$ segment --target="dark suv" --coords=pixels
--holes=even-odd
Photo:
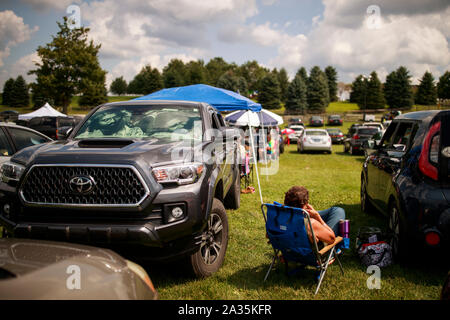
[[[0,220],[9,234],[18,237],[85,243],[108,247],[139,260],[164,260],[183,257],[188,257],[193,270],[198,277],[208,276],[220,268],[223,263],[228,241],[228,222],[225,208],[237,209],[240,204],[240,186],[237,147],[239,135],[235,129],[226,126],[220,113],[208,104],[191,102],[169,101],[130,101],[106,104],[95,108],[73,131],[65,141],[56,141],[47,145],[28,148],[16,154],[2,168],[4,183],[0,185],[0,205],[1,211]]]
[[[77,124],[77,120],[72,117],[47,117],[37,117],[30,119],[27,125],[28,127],[33,129],[46,135],[53,139],[58,139],[58,132],[61,128],[66,127],[73,127]]]
[[[363,152],[363,143],[372,137],[377,133],[381,131],[377,127],[361,126],[356,126],[353,131],[349,130],[349,133],[343,142],[344,146],[344,152],[349,152],[353,155]]]
[[[402,257],[405,252],[420,248],[416,245],[425,243],[431,247],[441,248],[447,244],[450,236],[450,181],[449,177],[450,163],[450,111],[424,111],[404,114],[396,117],[389,126],[380,143],[374,146],[364,163],[361,175],[361,204],[363,211],[368,211],[372,206],[389,216],[389,228],[394,236],[392,241],[394,253]],[[440,253],[448,256],[448,251],[441,250]]]

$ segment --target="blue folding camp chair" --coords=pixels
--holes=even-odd
[[[336,251],[335,246],[342,241],[342,237],[336,237],[334,243],[326,246],[319,250],[319,244],[316,240],[309,215],[304,209],[289,207],[276,202],[273,204],[263,204],[261,207],[266,224],[266,231],[269,241],[273,248],[274,254],[272,261],[264,279],[265,282],[276,261],[281,259],[280,252],[286,265],[286,272],[288,269],[288,262],[294,262],[315,267],[320,272],[318,284],[315,293],[317,294],[328,267],[335,259],[339,264],[342,274],[344,274],[343,268]],[[310,230],[311,237],[308,237],[308,233],[307,229]]]

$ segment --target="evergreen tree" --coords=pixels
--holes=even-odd
[[[350,102],[358,104],[359,107],[364,106],[364,96],[366,93],[367,88],[366,87],[366,83],[364,77],[360,75],[356,77],[351,86],[352,88],[350,95]]]
[[[379,79],[376,72],[374,70],[370,76],[369,80],[366,83],[367,90],[366,95],[366,109],[384,109],[385,105],[385,101],[383,93],[382,84]]]
[[[417,104],[422,105],[435,105],[437,101],[437,88],[435,84],[433,75],[429,72],[425,72],[421,80],[417,90],[415,100]]]
[[[288,90],[289,82],[289,81],[286,69],[285,68],[281,68],[279,72],[277,73],[278,81],[280,85],[281,95],[281,101],[286,103]]]
[[[324,72],[317,65],[311,69],[310,74],[307,86],[307,92],[308,112],[313,113],[319,113],[324,112],[329,103],[329,94],[328,83],[327,78]]]
[[[124,79],[123,76],[122,76],[113,80],[113,81],[110,86],[110,91],[115,94],[120,95],[127,93],[127,83]]]
[[[307,84],[308,80],[308,75],[306,70],[305,67],[302,67],[297,71],[296,76],[300,76],[305,84]]]
[[[437,86],[437,90],[438,98],[443,101],[448,100],[446,101],[450,100],[450,72],[446,71],[439,79],[438,85]]]
[[[163,75],[164,87],[167,88],[183,86],[185,83],[185,79],[186,69],[185,65],[182,60],[176,59],[172,59],[169,63],[163,70]]]
[[[36,83],[33,87],[33,92],[39,92],[40,96],[51,97],[55,104],[63,107],[63,112],[67,113],[69,104],[75,94],[87,94],[92,91],[104,92],[106,99],[105,78],[106,72],[101,69],[98,59],[98,55],[101,45],[94,45],[93,41],[88,41],[88,36],[89,28],[70,28],[68,18],[64,17],[63,23],[58,23],[59,31],[52,41],[44,47],[38,47],[37,52],[41,59],[41,63],[36,63],[37,69],[28,72],[36,75]],[[85,87],[91,85],[96,88]],[[100,90],[100,86],[104,87]]]
[[[14,82],[12,93],[10,99],[10,106],[13,107],[28,107],[30,103],[30,98],[28,85],[26,83],[24,79],[21,75],[19,75]]]
[[[15,82],[13,78],[9,78],[4,84],[2,95],[2,104],[6,106],[11,106],[12,96],[14,86],[14,82]]]
[[[288,88],[286,106],[285,104],[286,113],[291,114],[304,114],[306,110],[307,106],[307,88],[306,84],[300,75],[296,75],[293,81],[290,83]]]
[[[325,73],[327,78],[328,84],[330,101],[334,102],[338,100],[337,93],[338,89],[338,85],[337,81],[338,79],[337,72],[335,68],[331,66],[329,66],[325,68]]]
[[[262,106],[263,108],[268,109],[276,109],[280,108],[280,103],[281,91],[277,77],[272,73],[268,73],[261,81],[261,83],[258,97],[258,101]]]
[[[408,70],[402,66],[395,71],[388,75],[386,82],[384,86],[384,90],[386,102],[391,109],[410,109],[414,103],[412,90],[411,83],[411,77]]]

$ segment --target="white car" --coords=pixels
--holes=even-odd
[[[332,152],[332,142],[331,138],[328,133],[325,129],[305,129],[301,136],[299,138],[297,144],[297,151],[301,153],[305,151],[324,151],[331,154]]]
[[[381,131],[385,130],[385,128],[382,123],[376,122],[365,122],[361,124],[363,125],[361,126],[367,126],[379,128],[380,132]]]

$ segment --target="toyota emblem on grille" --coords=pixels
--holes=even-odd
[[[91,192],[96,183],[95,182],[93,178],[89,176],[76,176],[72,178],[71,178],[69,182],[69,185],[71,190],[76,193],[83,194],[87,194]]]

